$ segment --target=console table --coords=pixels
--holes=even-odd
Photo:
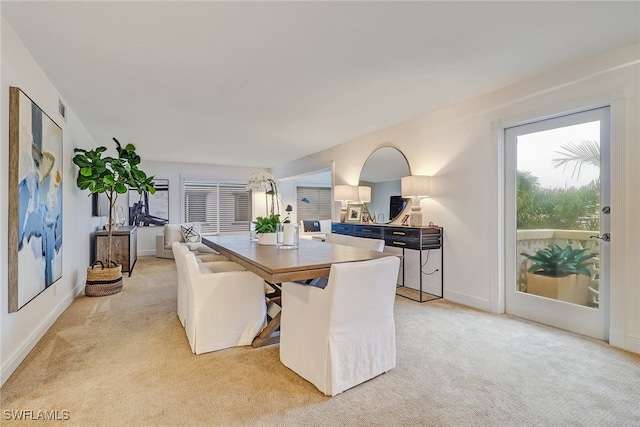
[[[397,295],[420,302],[435,300],[443,297],[443,228],[438,226],[416,227],[394,225],[378,224],[344,223],[332,223],[332,233],[368,238],[381,239],[385,240],[385,246],[397,247],[402,249],[403,258],[402,265],[402,285],[397,288],[405,288],[405,250],[409,249],[419,251],[419,298],[413,298],[402,293],[397,293]],[[426,299],[422,296],[428,292],[423,292],[423,273],[422,268],[423,260],[422,251],[432,249],[436,249],[441,251],[440,263],[440,285],[441,290],[440,295],[428,294],[436,297]]]
[[[122,265],[122,273],[127,272],[130,277],[137,260],[137,226],[122,226],[112,232],[112,259],[117,263]],[[95,249],[96,259],[103,260],[107,258],[109,240],[108,239],[108,231],[104,230],[100,230],[95,233]]]

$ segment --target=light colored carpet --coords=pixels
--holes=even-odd
[[[258,349],[242,347],[194,356],[176,314],[175,266],[173,261],[141,256],[121,295],[97,298],[78,297],[1,389],[1,425],[130,426],[198,426],[202,425],[319,426],[640,426],[640,356],[612,348],[600,342],[508,316],[499,316],[473,310],[441,300],[422,304],[402,298],[396,298],[397,368],[330,399],[280,363],[277,345]],[[14,422],[7,420],[6,411],[68,411],[69,421]]]

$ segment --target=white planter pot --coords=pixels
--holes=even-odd
[[[261,245],[277,245],[277,233],[259,233],[257,234],[258,240],[258,244]]]

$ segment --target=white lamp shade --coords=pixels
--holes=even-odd
[[[352,200],[353,201],[358,200],[358,187],[350,185],[334,185],[334,201],[348,201]]]
[[[427,176],[407,176],[401,178],[401,189],[402,197],[431,197],[431,177]]]
[[[359,186],[358,189],[359,197],[359,201],[362,202],[371,202],[371,187],[367,186]]]

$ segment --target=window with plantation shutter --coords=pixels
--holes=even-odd
[[[297,198],[297,217],[298,221],[308,219],[317,219],[315,220],[331,219],[332,202],[331,199],[331,187],[309,187],[299,186],[296,188]]]
[[[240,232],[249,230],[251,206],[250,201],[250,193],[246,191],[245,184],[221,183],[213,181],[199,180],[184,180],[184,196],[185,222],[200,222],[202,226],[201,233],[206,234],[225,232]]]

